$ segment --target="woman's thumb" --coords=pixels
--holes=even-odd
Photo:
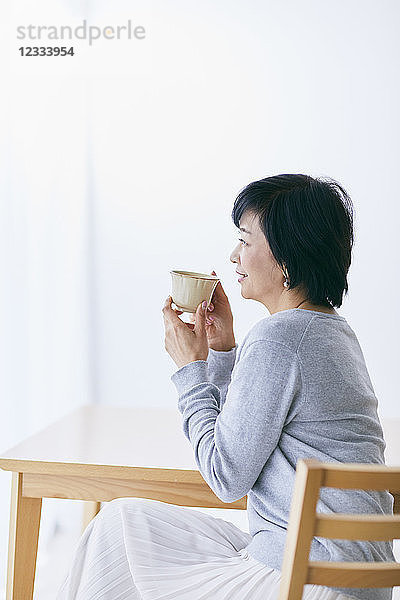
[[[218,281],[218,283],[215,288],[214,293],[215,297],[220,299],[220,300],[224,299],[222,298],[227,296],[226,295],[222,287],[221,281]],[[214,271],[212,271],[211,275],[217,276],[216,272]]]
[[[215,288],[214,293],[214,294],[218,295],[219,291],[219,290],[221,287],[221,283],[219,280],[218,283]],[[211,275],[217,276],[216,272],[214,271],[212,271]]]
[[[205,332],[205,307],[203,307],[203,304],[207,305],[205,300],[204,302],[200,303],[197,308],[196,313],[195,327],[194,328],[196,332],[200,333]]]

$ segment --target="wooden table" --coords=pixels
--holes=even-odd
[[[182,417],[178,410],[154,408],[147,409],[91,405],[80,408],[0,455],[0,469],[13,471],[6,600],[32,600],[36,565],[42,498],[59,498],[89,501],[86,516],[86,523],[100,510],[100,502],[122,497],[141,497],[159,500],[183,506],[233,508],[246,509],[247,497],[233,503],[223,503],[212,491],[202,477],[195,462],[192,447],[182,432]]]
[[[13,472],[6,600],[32,600],[34,584],[42,498],[62,498],[88,501],[86,523],[99,511],[101,502],[121,497],[141,497],[159,500],[183,506],[230,508],[246,509],[247,497],[233,503],[223,503],[214,494],[198,471],[191,446],[182,431],[182,418],[178,410],[154,408],[132,408],[89,405],[72,412],[40,432],[28,438],[0,456],[0,468]],[[383,422],[387,444],[386,459],[388,464],[400,465],[400,419]]]

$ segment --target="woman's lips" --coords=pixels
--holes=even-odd
[[[238,282],[240,282],[244,280],[247,276],[248,275],[244,275],[244,276],[238,278]]]

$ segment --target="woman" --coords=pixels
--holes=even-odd
[[[128,498],[109,502],[88,526],[79,543],[71,568],[57,599],[114,600],[130,599],[157,600],[272,600],[278,597],[281,566],[297,459],[314,458],[324,461],[383,463],[384,440],[377,414],[377,402],[357,337],[345,319],[335,311],[348,289],[347,278],[353,242],[352,202],[343,188],[336,181],[303,175],[284,174],[249,183],[237,196],[231,216],[242,237],[229,258],[236,266],[243,297],[261,302],[271,315],[254,324],[239,347],[235,341],[232,312],[220,282],[208,311],[199,305],[193,323],[183,323],[168,296],[164,306],[165,348],[179,368],[171,377],[179,395],[178,407],[183,417],[183,431],[191,443],[200,472],[216,495],[224,502],[232,502],[248,495],[249,534],[224,520],[193,509],[151,500]],[[311,546],[310,560],[394,560],[391,542],[353,542],[315,538]],[[393,500],[388,492],[365,492],[324,488],[317,509],[327,512],[391,513]],[[304,599],[310,600],[389,600],[390,589],[342,589],[305,585]]]

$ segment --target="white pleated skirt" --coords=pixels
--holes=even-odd
[[[198,510],[153,500],[136,498],[123,498],[108,502],[86,528],[81,537],[75,550],[69,570],[55,600],[275,600],[279,597],[280,572],[264,565],[249,555],[245,548],[251,542],[251,536],[230,522]],[[303,600],[349,600],[349,597],[320,586],[308,585],[304,589]]]

